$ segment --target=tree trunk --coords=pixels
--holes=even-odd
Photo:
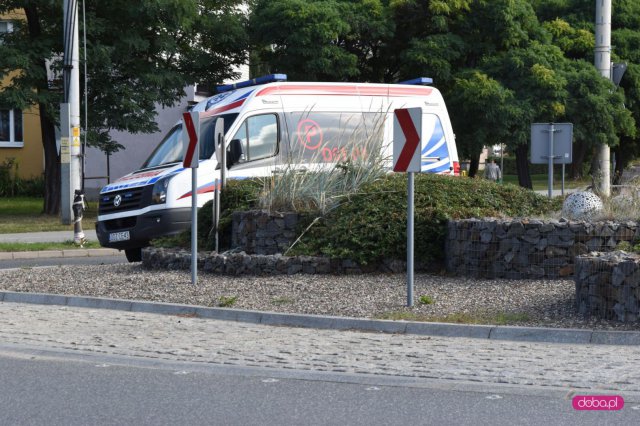
[[[622,139],[620,143],[613,151],[615,155],[615,168],[613,178],[613,185],[620,185],[622,182],[623,173],[626,168],[629,164],[631,160],[629,153],[629,149],[624,149],[624,142]]]
[[[586,155],[587,147],[585,143],[575,143],[573,153],[572,163],[570,167],[570,178],[574,180],[580,179],[583,177],[583,173],[582,173],[584,161]]]
[[[477,175],[479,168],[479,154],[471,157],[470,161],[469,172],[469,177],[473,178]]]
[[[57,150],[54,125],[45,112],[44,106],[40,104],[40,120],[45,161],[45,191],[44,206],[43,210],[45,214],[56,215],[60,213],[60,196],[61,176],[59,155]]]
[[[532,182],[530,174],[528,155],[529,153],[529,144],[521,144],[523,145],[518,145],[515,151],[516,157],[516,164],[518,177],[518,181],[520,186],[525,188],[532,189]]]
[[[60,191],[61,181],[60,164],[55,135],[55,124],[44,104],[40,102],[39,109],[41,131],[45,162],[44,181],[45,179],[45,193],[43,211],[45,214],[56,215],[60,213]],[[35,2],[27,3],[24,7],[25,13],[29,30],[29,34],[32,40],[36,40],[42,35],[42,27],[39,17],[38,9]],[[44,78],[41,85],[36,88],[39,92],[48,90],[46,75],[46,65],[44,57],[39,59]]]

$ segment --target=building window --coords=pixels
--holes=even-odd
[[[23,124],[22,111],[17,109],[10,110],[0,109],[0,147],[23,147]]]
[[[0,19],[0,44],[4,43],[3,42],[3,35],[7,33],[9,33],[13,31],[13,23],[9,21],[1,21]]]

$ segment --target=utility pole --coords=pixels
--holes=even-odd
[[[612,79],[611,68],[611,27],[612,5],[611,0],[596,0],[595,44],[595,66],[602,76],[610,80]],[[595,181],[596,191],[600,194],[606,196],[610,196],[610,149],[608,145],[603,143],[597,147],[597,165]]]
[[[72,224],[72,219],[75,191],[82,191],[81,170],[80,114],[79,50],[78,13],[77,0],[64,0],[63,6],[64,22],[64,51],[63,66],[64,88],[64,102],[61,106],[61,149],[60,153],[61,169],[61,219],[63,224]]]

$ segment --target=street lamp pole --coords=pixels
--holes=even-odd
[[[61,219],[63,224],[72,224],[72,214],[75,218],[74,222],[78,222],[78,210],[81,218],[81,211],[77,205],[82,192],[81,175],[81,164],[82,158],[80,138],[80,119],[79,44],[78,17],[78,7],[77,0],[64,0],[63,6],[64,20],[64,52],[63,65],[64,87],[64,102],[61,106],[61,142],[60,146],[61,178]],[[80,232],[75,232],[74,241],[84,243],[84,236],[80,227]]]
[[[595,66],[604,78],[611,80],[611,27],[612,5],[611,0],[596,0],[595,44]],[[598,175],[594,179],[597,192],[605,196],[610,196],[610,149],[607,144],[603,143],[597,147],[597,171]]]

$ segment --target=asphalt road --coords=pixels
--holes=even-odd
[[[0,392],[3,407],[0,423],[16,425],[158,425],[171,424],[212,425],[429,425],[514,425],[578,425],[637,424],[639,412],[629,409],[613,412],[581,412],[573,410],[570,398],[557,391],[479,384],[459,384],[436,381],[352,374],[314,373],[291,370],[222,366],[98,355],[0,345]]]

